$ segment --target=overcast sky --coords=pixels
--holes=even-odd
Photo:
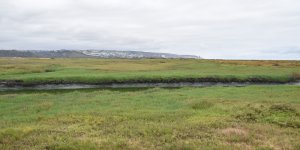
[[[246,59],[300,59],[300,0],[0,0],[0,49],[101,49],[134,50],[198,55],[205,58]]]

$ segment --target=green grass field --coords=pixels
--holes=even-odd
[[[0,149],[119,149],[300,149],[300,86],[265,86],[231,87],[181,88],[168,89],[160,88],[138,89],[116,89],[112,90],[106,89],[42,91],[22,91],[0,92]]]
[[[98,89],[66,90],[42,90],[0,91],[0,149],[6,150],[33,149],[61,150],[112,149],[226,149],[254,149],[261,150],[300,149],[300,85],[253,85],[245,87],[224,87],[220,86],[206,87],[158,88]],[[235,61],[211,60],[149,59],[133,60],[123,59],[46,59],[0,58],[0,81],[18,81],[25,85],[49,83],[97,83],[120,82],[156,82],[193,81],[200,79],[210,78],[216,81],[239,81],[284,82],[300,80],[300,61]]]
[[[62,83],[100,83],[123,82],[167,82],[190,81],[219,81],[223,82],[230,81],[245,82],[243,81],[272,82],[286,82],[293,81],[300,78],[300,61],[234,61],[212,60],[199,60],[187,59],[183,60],[179,59],[137,59],[133,60],[123,59],[57,59],[11,58],[0,58],[0,80],[18,80],[25,84]]]

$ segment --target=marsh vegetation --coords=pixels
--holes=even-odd
[[[300,87],[296,86],[251,86],[247,87],[217,87],[195,88],[170,88],[121,89],[69,90],[0,92],[0,129],[0,149],[123,149],[224,149],[300,149],[300,139]]]
[[[78,90],[38,90],[0,91],[0,149],[100,149],[242,149],[300,149],[300,86],[288,85],[278,85],[270,86],[266,85],[256,86],[252,85],[245,87],[225,87],[221,86],[207,87],[157,88],[84,89]],[[160,80],[168,82],[180,80],[210,78],[225,81],[229,79],[235,79],[241,81],[252,79],[261,79],[261,81],[269,81],[284,82],[298,80],[300,71],[300,61],[242,61],[155,59],[130,60],[122,59],[21,59],[1,58],[0,63],[0,80],[5,81],[17,81],[27,85],[54,82],[58,81],[68,83],[99,83],[112,82],[155,81]]]
[[[93,84],[116,83],[153,83],[162,82],[166,83],[187,82],[274,82],[288,82],[298,80],[300,79],[300,61],[235,61],[213,60],[179,59],[48,59],[26,58],[0,58],[0,81],[10,81],[11,84],[28,85],[45,84],[50,83],[55,84],[78,83]]]

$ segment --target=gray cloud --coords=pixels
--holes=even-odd
[[[46,1],[34,0],[0,0],[0,49],[113,49],[140,50],[160,52],[168,52],[182,54],[193,54],[208,58],[247,59],[300,59],[300,1],[296,0],[202,0],[103,0],[51,0]]]

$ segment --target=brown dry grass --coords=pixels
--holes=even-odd
[[[300,61],[295,61],[279,60],[256,60],[252,61],[248,60],[216,60],[216,62],[223,64],[235,65],[239,65],[254,66],[267,66],[284,67],[299,67],[300,65]]]
[[[221,130],[221,133],[225,135],[226,136],[230,136],[234,135],[241,136],[247,136],[248,135],[248,131],[244,129],[239,128],[235,128],[231,127],[229,128],[228,128]]]

